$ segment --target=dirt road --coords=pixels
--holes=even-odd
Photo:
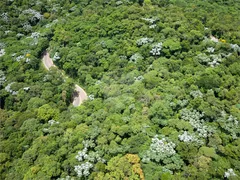
[[[75,107],[80,105],[85,100],[87,100],[87,96],[88,97],[85,91],[79,86],[75,84],[75,90],[78,94],[78,96],[76,97],[74,97],[73,102],[73,106],[75,106]]]
[[[48,52],[44,52],[44,55],[42,60],[44,65],[47,70],[51,69],[49,68],[51,67],[55,67],[55,65],[53,63],[52,59],[50,57]]]
[[[76,83],[75,85],[75,91],[73,95],[73,100],[72,105],[76,107],[81,105],[82,104],[85,99],[86,101],[88,97],[86,92],[79,86]],[[44,54],[42,60],[44,65],[47,70],[48,70],[52,67],[56,67],[53,63],[52,59],[50,57],[48,52],[44,52]]]

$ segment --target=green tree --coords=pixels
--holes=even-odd
[[[59,110],[52,107],[48,104],[46,104],[38,108],[37,115],[38,119],[44,122],[49,121],[47,120],[53,119],[57,120],[59,115]]]

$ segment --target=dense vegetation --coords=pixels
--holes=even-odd
[[[169,0],[122,1],[105,0],[1,0],[0,5],[0,150],[0,179],[97,179],[142,179],[150,180],[167,179],[240,179],[240,174],[240,62],[240,2],[232,0]],[[70,102],[75,82],[86,90],[90,98],[79,107],[73,107]],[[55,64],[72,78],[66,80],[58,68],[53,68],[49,71],[45,70],[41,62],[41,55],[47,48]]]

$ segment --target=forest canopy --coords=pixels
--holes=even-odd
[[[240,173],[240,13],[240,1],[229,0],[83,0],[1,0],[0,7],[0,179],[56,179],[60,180],[77,179],[92,179],[96,180],[121,179],[137,180],[182,179],[202,180],[207,179],[240,179]],[[77,107],[72,106],[74,84],[78,84],[86,90],[89,99]],[[56,66],[47,71],[42,62],[43,53],[47,50]]]

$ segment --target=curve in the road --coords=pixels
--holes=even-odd
[[[86,101],[88,97],[86,92],[79,86],[76,83],[75,85],[75,91],[73,95],[73,100],[72,105],[76,107],[81,105],[82,104],[85,99]],[[48,70],[52,67],[56,67],[53,62],[49,55],[48,51],[44,52],[42,60],[45,68]]]

